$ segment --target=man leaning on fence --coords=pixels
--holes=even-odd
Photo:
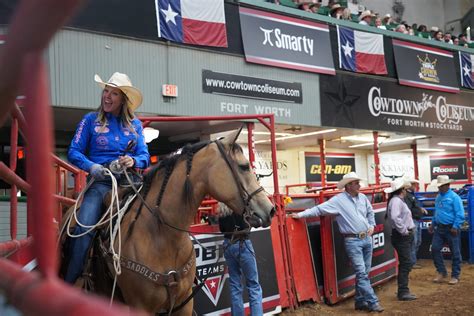
[[[360,179],[354,171],[345,175],[341,181],[337,184],[338,189],[345,189],[345,191],[337,195],[325,202],[299,213],[293,213],[291,216],[296,219],[301,218],[312,217],[324,215],[337,215],[336,218],[340,231],[344,238],[345,249],[355,271],[356,280],[355,309],[376,312],[381,312],[384,310],[380,304],[378,299],[371,285],[369,277],[369,273],[371,266],[373,245],[371,237],[373,233],[375,225],[374,213],[371,205],[367,197],[363,194],[359,192],[361,186]]]
[[[432,224],[429,229],[430,233],[433,233],[432,246],[432,251],[434,263],[437,271],[437,275],[433,281],[437,283],[444,282],[447,278],[447,271],[443,259],[442,248],[446,242],[451,250],[452,262],[451,280],[447,283],[454,285],[458,283],[460,278],[461,268],[460,235],[460,229],[465,219],[463,203],[459,195],[450,189],[450,183],[452,182],[447,175],[439,175],[437,179],[436,185],[439,191],[435,201],[435,212],[433,217]]]

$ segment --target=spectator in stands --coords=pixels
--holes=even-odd
[[[330,12],[330,16],[337,19],[342,19],[342,15],[344,11],[344,6],[343,8],[340,4],[336,3],[331,8]]]
[[[392,19],[391,15],[390,14],[386,14],[383,18],[382,20],[382,24],[385,26],[389,25],[393,22]]]
[[[465,46],[469,43],[467,37],[467,35],[463,33],[461,33],[461,35],[460,33],[458,37],[459,39],[459,45]]]
[[[406,28],[404,24],[401,24],[397,25],[397,26],[395,30],[397,32],[405,34],[408,34],[408,30],[407,32]]]
[[[415,226],[413,230],[414,235],[413,246],[412,244],[411,254],[412,268],[417,269],[421,268],[421,265],[417,264],[417,253],[422,241],[422,227],[423,223],[422,218],[423,216],[428,214],[427,210],[420,206],[420,204],[415,196],[415,192],[418,190],[419,180],[410,178],[405,181],[410,184],[406,191],[405,202],[410,210]]]
[[[379,17],[378,16],[375,20],[375,25],[377,28],[386,30],[386,26],[384,24],[383,26],[382,19]]]
[[[452,36],[452,40],[454,45],[460,45],[459,38],[455,36]]]
[[[373,15],[370,10],[365,10],[367,11],[362,12],[359,18],[359,24],[369,26],[371,23]]]
[[[440,30],[434,32],[432,37],[433,37],[434,40],[439,41],[443,41],[443,35],[442,31],[438,31]]]
[[[390,183],[390,188],[383,190],[389,194],[387,206],[387,211],[386,215],[389,219],[390,224],[392,228],[391,237],[391,242],[398,255],[398,276],[397,280],[398,286],[398,290],[397,295],[399,300],[404,301],[416,300],[416,296],[411,294],[408,286],[409,280],[409,274],[412,268],[411,251],[413,242],[415,225],[412,218],[411,212],[404,200],[406,196],[406,189],[410,184],[401,178],[397,178]]]
[[[444,35],[444,42],[451,44],[453,44],[452,38],[452,34],[448,32],[447,31]]]
[[[298,8],[301,10],[312,13],[310,6],[313,2],[314,1],[308,0],[297,1],[298,5]]]
[[[451,181],[448,175],[441,175],[437,177],[436,182],[439,192],[435,200],[435,212],[432,220],[432,224],[429,228],[430,233],[433,233],[432,246],[432,251],[434,263],[437,271],[437,276],[432,280],[436,283],[440,283],[445,281],[447,277],[447,272],[441,251],[447,242],[451,251],[452,263],[451,279],[448,283],[453,286],[458,283],[460,278],[461,268],[460,237],[460,229],[465,219],[463,203],[461,199],[455,192],[450,189],[450,185]]]
[[[315,13],[319,13],[318,12],[321,6],[321,3],[319,2],[315,2],[317,3],[312,3],[310,6],[310,8],[311,12]]]
[[[417,31],[420,32],[427,32],[428,30],[427,31],[427,26],[425,25],[420,25],[419,27],[418,25]]]
[[[250,311],[250,315],[263,315],[262,298],[262,290],[259,283],[256,259],[252,243],[249,238],[250,228],[242,216],[234,213],[225,204],[219,203],[219,225],[220,231],[224,233],[224,256],[227,264],[229,276],[229,282],[231,297],[231,311],[232,315],[245,315],[243,296],[242,277],[244,277],[249,299]]]
[[[129,78],[126,74],[115,72],[110,78],[108,82],[103,82],[99,76],[95,74],[95,80],[102,89],[101,104],[96,112],[87,113],[79,124],[69,149],[68,158],[72,164],[89,173],[90,185],[84,195],[78,216],[78,220],[81,225],[77,224],[74,230],[76,236],[88,231],[88,227],[82,225],[96,225],[102,214],[102,202],[106,194],[112,189],[112,179],[106,176],[104,167],[116,160],[123,168],[146,168],[149,164],[150,157],[144,138],[142,124],[135,116],[134,111],[142,104],[142,94],[137,88],[133,87]],[[73,284],[81,274],[86,259],[86,255],[95,232],[91,232],[80,237],[71,239],[69,247],[71,256],[65,277],[66,282]]]
[[[350,9],[348,8],[344,8],[343,12],[342,13],[341,19],[349,21],[352,21],[352,14]]]
[[[361,178],[353,171],[343,176],[342,180],[338,182],[337,188],[346,190],[323,203],[299,213],[293,213],[291,216],[295,219],[325,215],[336,215],[336,220],[338,224],[340,232],[344,238],[345,249],[356,275],[355,298],[355,309],[377,312],[382,312],[383,309],[371,285],[369,277],[369,273],[371,266],[373,245],[371,237],[374,231],[375,223],[374,213],[371,205],[367,197],[363,194],[359,192],[361,186],[360,183]]]

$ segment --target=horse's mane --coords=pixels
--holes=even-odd
[[[165,173],[165,176],[169,177],[174,169],[178,161],[188,158],[192,158],[194,154],[211,143],[210,141],[204,141],[192,144],[187,144],[183,147],[168,155],[164,158],[154,167],[149,170],[146,174],[144,178],[143,195],[146,196],[150,189],[152,184],[153,179],[157,173]],[[187,170],[189,173],[191,166],[191,161],[188,161]],[[190,187],[183,193],[189,196]]]

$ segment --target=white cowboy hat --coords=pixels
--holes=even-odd
[[[410,183],[402,178],[398,178],[390,182],[390,188],[385,189],[384,192],[387,193],[391,193],[396,191],[402,188],[405,188],[410,186]]]
[[[332,15],[333,11],[334,11],[338,9],[343,9],[345,8],[341,6],[341,5],[337,3],[335,4],[331,7],[330,12]]]
[[[447,175],[438,175],[436,181],[435,186],[439,187],[450,183],[454,180],[449,179],[449,176]]]
[[[142,93],[137,88],[133,87],[132,83],[130,79],[126,74],[115,72],[106,83],[103,81],[98,74],[95,74],[94,79],[99,85],[103,90],[107,86],[109,86],[120,89],[127,97],[128,101],[127,104],[130,109],[134,111],[141,105],[143,98]]]
[[[418,183],[419,185],[420,181],[414,178],[408,177],[404,179],[406,180],[404,181],[411,183]]]
[[[353,181],[359,180],[363,180],[354,172],[350,172],[350,173],[344,175],[342,179],[337,183],[337,187],[338,189],[342,189],[346,186],[345,185]]]
[[[368,16],[372,17],[374,16],[371,12],[370,10],[365,10],[367,11],[363,11],[360,16],[359,19],[359,21],[361,21],[366,17],[370,17]]]

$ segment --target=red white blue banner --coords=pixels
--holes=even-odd
[[[224,0],[155,0],[157,22],[158,36],[174,42],[206,46],[227,47],[226,20],[225,22]]]

